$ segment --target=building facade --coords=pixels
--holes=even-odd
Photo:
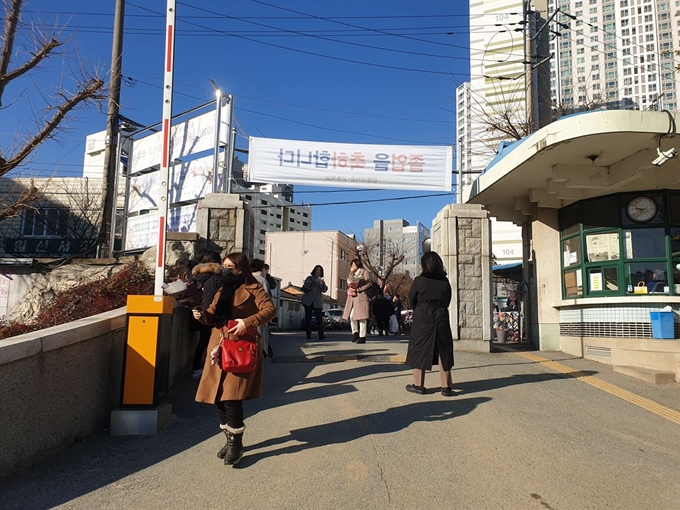
[[[402,263],[395,268],[395,272],[407,273],[414,277],[419,274],[420,266],[420,260],[423,254],[423,242],[430,237],[430,230],[418,221],[414,226],[404,219],[395,219],[391,220],[375,220],[372,228],[364,230],[364,239],[363,243],[372,262],[377,268],[385,268],[389,262],[389,258],[392,254],[405,255]]]
[[[317,264],[324,268],[325,281],[328,287],[327,295],[335,300],[343,307],[346,300],[347,280],[351,260],[355,257],[357,246],[356,239],[339,231],[332,230],[328,231],[303,231],[267,232],[265,238],[266,247],[264,261],[270,265],[270,273],[274,276],[281,279],[283,287],[290,285],[301,287],[305,279]]]

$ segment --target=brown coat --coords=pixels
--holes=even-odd
[[[213,328],[208,347],[205,365],[195,398],[197,402],[213,404],[219,401],[230,400],[246,400],[262,397],[263,363],[261,355],[254,372],[248,374],[236,374],[223,372],[219,365],[210,365],[210,352],[220,343],[220,329]],[[258,283],[241,285],[234,294],[234,302],[232,319],[244,319],[247,329],[255,329],[260,325],[265,324],[276,316],[276,309],[262,285]],[[204,312],[204,321],[208,324],[214,324],[214,312],[221,293],[221,289],[215,296],[209,308]]]
[[[348,292],[343,314],[343,319],[349,319],[352,308],[354,308],[354,312],[352,320],[365,320],[370,319],[370,300],[365,292],[372,284],[371,272],[364,268],[363,277],[359,282],[359,286],[357,289],[357,297],[351,297]]]

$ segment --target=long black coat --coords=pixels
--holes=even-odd
[[[406,360],[406,365],[416,369],[429,370],[441,358],[443,369],[448,372],[454,365],[453,343],[448,310],[452,294],[451,287],[447,278],[433,278],[421,275],[415,278],[408,297],[414,312]]]

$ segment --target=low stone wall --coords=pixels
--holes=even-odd
[[[127,332],[126,307],[66,324],[0,341],[0,461],[0,477],[19,470],[98,430],[107,429],[111,411],[119,407],[122,383],[123,359]],[[196,342],[189,330],[190,315],[184,310],[176,309],[173,315],[172,340],[169,377],[171,386],[190,371]]]

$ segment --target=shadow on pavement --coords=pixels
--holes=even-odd
[[[593,371],[582,371],[569,374],[555,373],[523,374],[519,374],[501,378],[476,380],[477,381],[458,382],[454,381],[452,386],[457,395],[462,395],[487,391],[491,390],[520,384],[539,383],[553,380],[570,379],[594,375],[599,372]],[[428,393],[435,393],[440,391],[440,388],[428,389]]]
[[[493,400],[489,397],[477,397],[468,399],[417,403],[391,408],[381,412],[356,417],[330,423],[293,430],[288,435],[267,440],[247,447],[247,452],[237,468],[248,467],[267,457],[296,453],[305,450],[340,443],[346,443],[370,435],[389,434],[403,429],[416,422],[430,422],[448,420],[468,414],[481,404]],[[272,449],[264,452],[250,453],[259,449]],[[291,441],[295,441],[300,444],[282,446]]]

